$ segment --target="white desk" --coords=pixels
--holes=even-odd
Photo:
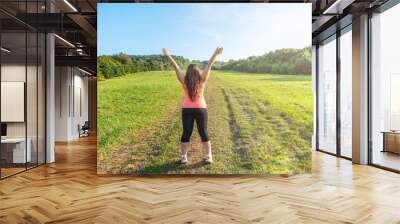
[[[1,144],[7,145],[14,145],[13,150],[13,163],[20,163],[31,162],[31,148],[32,142],[30,138],[27,138],[27,142],[26,153],[25,150],[25,138],[4,138],[6,139],[1,139]]]

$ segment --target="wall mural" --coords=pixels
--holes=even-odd
[[[284,174],[310,173],[311,169],[311,139],[313,127],[313,100],[311,82],[311,4],[119,4],[101,3],[98,7],[98,173],[105,174]]]

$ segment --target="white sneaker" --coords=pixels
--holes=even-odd
[[[212,156],[208,155],[209,156],[206,156],[204,160],[205,162],[210,164],[214,162],[213,161]]]
[[[186,164],[188,162],[187,155],[182,155],[178,162],[182,164]]]

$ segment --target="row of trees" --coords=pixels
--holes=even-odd
[[[125,75],[131,73],[147,71],[156,71],[171,70],[172,68],[165,57],[161,55],[146,55],[144,56],[128,55],[121,53],[116,55],[110,56],[107,55],[99,56],[97,60],[97,67],[98,75],[100,79],[108,79],[114,77]],[[183,67],[187,66],[190,62],[189,60],[184,58],[181,56],[173,56],[175,60],[179,65]]]
[[[310,47],[300,49],[282,49],[273,51],[260,56],[252,56],[245,59],[235,60],[231,60],[227,62],[216,62],[213,69],[220,70],[225,70],[255,73],[293,74],[311,74],[311,51]],[[107,79],[131,73],[146,71],[156,71],[171,70],[172,68],[165,57],[162,55],[153,55],[139,56],[120,53],[120,54],[110,56],[104,55],[98,57],[97,61],[98,71],[98,75],[100,79]],[[186,68],[189,63],[195,63],[199,64],[201,68],[204,68],[208,62],[195,60],[191,61],[181,56],[172,56],[182,68]]]
[[[289,74],[311,74],[311,47],[300,49],[281,49],[270,52],[265,54],[261,56],[252,56],[245,59],[237,60],[231,60],[225,63],[215,66],[215,69],[227,70],[244,72],[257,73]]]

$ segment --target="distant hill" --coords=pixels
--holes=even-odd
[[[258,73],[288,74],[298,74],[307,75],[311,74],[311,51],[310,47],[300,49],[281,49],[270,52],[260,56],[252,56],[245,59],[235,60],[231,60],[225,63],[215,65],[215,69],[237,71],[243,72]]]
[[[300,49],[281,49],[270,52],[260,56],[252,56],[245,59],[235,60],[231,60],[227,62],[218,62],[214,64],[213,69],[245,72],[254,73],[292,74],[311,74],[311,51],[310,47]],[[167,60],[163,55],[129,55],[122,53],[114,55],[104,55],[98,57],[97,62],[98,75],[100,79],[106,79],[131,73],[146,71],[155,71],[170,70],[172,69]],[[195,60],[191,61],[181,56],[172,56],[182,68],[186,68],[189,63],[198,63],[202,69],[207,65],[207,61],[203,61]]]

